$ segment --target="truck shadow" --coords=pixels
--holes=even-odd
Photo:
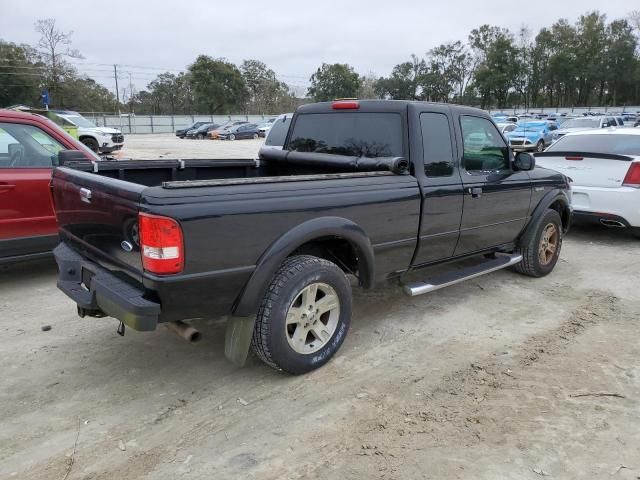
[[[0,286],[11,283],[14,287],[16,282],[23,283],[32,281],[41,277],[48,279],[51,277],[51,280],[55,286],[57,271],[57,266],[52,256],[46,258],[35,260],[19,262],[7,264],[0,264]]]

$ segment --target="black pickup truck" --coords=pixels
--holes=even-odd
[[[301,106],[295,113],[282,151],[265,151],[259,160],[173,160],[112,162],[89,171],[62,166],[55,170],[51,184],[62,243],[54,251],[59,268],[59,288],[77,303],[80,316],[111,316],[120,320],[119,332],[126,326],[142,331],[154,330],[160,322],[193,339],[195,333],[184,320],[228,315],[224,354],[238,364],[243,365],[250,347],[268,365],[298,375],[323,365],[339,349],[350,327],[352,276],[364,289],[386,280],[399,281],[408,295],[420,295],[506,266],[538,278],[554,269],[571,216],[569,179],[558,172],[535,167],[535,158],[526,152],[514,156],[501,134],[484,111],[453,105],[400,101],[338,101]],[[406,283],[406,272],[426,268],[423,282]],[[436,265],[446,272],[429,276],[427,268]]]

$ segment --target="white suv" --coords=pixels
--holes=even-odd
[[[78,139],[91,150],[97,153],[110,153],[122,149],[124,142],[124,137],[121,131],[117,129],[106,127],[98,127],[78,113],[71,111],[56,111],[55,113],[59,116],[70,122],[78,128]]]

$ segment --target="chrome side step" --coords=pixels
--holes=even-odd
[[[514,265],[522,261],[522,255],[518,254],[497,254],[496,258],[488,260],[477,265],[463,269],[438,275],[431,278],[423,282],[415,282],[404,285],[403,289],[406,294],[410,296],[415,296],[427,293],[443,288],[486,274]]]

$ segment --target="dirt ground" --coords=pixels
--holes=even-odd
[[[236,369],[223,357],[224,323],[220,318],[195,322],[205,337],[193,346],[163,328],[147,334],[128,330],[124,337],[117,336],[115,319],[77,318],[74,304],[55,288],[56,270],[52,260],[0,269],[0,479],[258,479],[262,480],[316,478],[329,479],[640,479],[640,242],[621,231],[576,227],[566,239],[557,269],[550,276],[535,280],[504,270],[420,297],[406,297],[399,287],[388,285],[366,292],[356,290],[351,331],[338,355],[322,369],[298,378],[281,374],[253,359],[245,369]]]
[[[151,135],[126,135],[124,149],[113,155],[118,158],[146,159],[163,158],[195,159],[206,158],[256,158],[259,149],[264,141],[263,137],[257,140],[237,140],[233,141],[211,140],[180,139],[172,134],[155,134]]]

